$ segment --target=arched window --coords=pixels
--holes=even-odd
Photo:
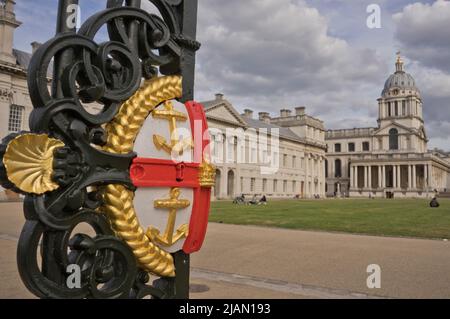
[[[338,158],[335,162],[335,178],[341,178],[342,176],[342,161],[339,159]]]
[[[389,149],[392,150],[398,150],[399,148],[399,137],[398,130],[394,128],[389,131]]]

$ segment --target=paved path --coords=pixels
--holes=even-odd
[[[378,297],[407,298],[450,298],[450,243],[437,241],[394,238],[387,238],[286,230],[267,228],[210,224],[206,243],[202,251],[192,257],[192,267],[193,298],[374,298]],[[30,298],[31,296],[22,285],[16,270],[15,253],[18,238],[23,222],[20,204],[2,203],[0,207],[0,283],[0,298]],[[366,269],[369,264],[379,264],[382,269],[382,290],[369,290],[366,285],[367,274]]]

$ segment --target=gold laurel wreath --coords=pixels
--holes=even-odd
[[[172,255],[166,252],[153,243],[146,235],[145,231],[140,224],[133,204],[134,192],[121,185],[109,185],[104,187],[102,192],[105,203],[101,210],[107,214],[111,221],[112,227],[116,234],[127,243],[132,250],[140,266],[147,271],[156,275],[166,277],[175,277],[175,268]],[[116,154],[127,154],[133,151],[135,141],[144,123],[153,110],[163,102],[182,97],[182,78],[178,76],[167,76],[146,81],[142,87],[130,99],[123,103],[116,117],[106,127],[108,138],[104,151]]]

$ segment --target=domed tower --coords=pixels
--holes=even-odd
[[[380,128],[379,133],[383,133],[387,135],[396,133],[398,141],[397,150],[402,151],[427,152],[427,139],[424,126],[423,113],[423,105],[420,90],[417,88],[415,80],[412,76],[404,70],[404,62],[398,52],[395,65],[397,70],[387,79],[380,99],[378,100],[379,104],[379,116],[378,123]],[[386,150],[396,150],[391,146],[387,145],[379,148]]]

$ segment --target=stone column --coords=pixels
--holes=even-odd
[[[431,187],[432,186],[433,174],[432,169],[432,165],[430,164],[428,164],[428,187]]]
[[[366,166],[364,166],[364,188],[367,189],[368,187],[368,167]]]
[[[378,187],[379,189],[383,188],[382,181],[382,166],[378,166]]]
[[[402,184],[400,183],[402,182],[401,177],[401,167],[399,164],[397,167],[397,188],[401,189]]]
[[[368,166],[368,188],[371,189],[372,189],[372,166]]]
[[[358,170],[358,166],[355,166],[355,189],[358,189],[359,188],[359,184],[358,181],[359,183]]]
[[[224,134],[222,137],[223,144],[222,147],[222,155],[223,153],[222,160],[224,164],[227,164],[228,162],[228,152],[227,154],[228,149],[227,142],[228,144],[227,136]]]
[[[382,188],[386,188],[386,167],[384,164],[382,167],[382,177],[381,175],[382,181]]]
[[[424,179],[425,177],[424,185],[427,190],[428,187],[428,178],[429,174],[428,170],[429,166],[428,165],[424,165]]]
[[[350,188],[353,188],[354,186],[354,167],[350,166]],[[347,165],[351,165],[350,163]]]
[[[221,173],[221,177],[220,194],[220,198],[228,198],[228,193],[227,195],[228,187],[228,171],[227,169],[223,169]]]
[[[393,187],[394,189],[397,188],[397,167],[395,164],[393,167]]]
[[[417,189],[417,177],[416,173],[417,175],[416,165],[412,165],[412,187],[413,189]]]
[[[411,165],[408,165],[408,190],[411,190],[412,186],[412,172]]]

